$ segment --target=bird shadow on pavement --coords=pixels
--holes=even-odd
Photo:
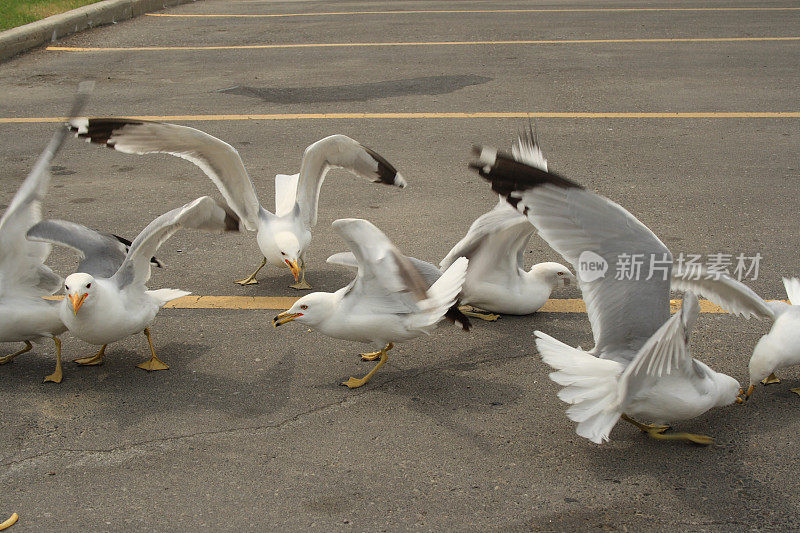
[[[99,440],[104,440],[115,434],[134,440],[155,435],[162,437],[196,432],[198,428],[215,429],[233,429],[281,410],[288,401],[288,391],[295,366],[295,355],[289,350],[280,359],[265,362],[264,367],[238,372],[225,368],[219,374],[200,369],[209,367],[208,361],[198,365],[196,361],[211,350],[207,345],[171,342],[160,346],[157,353],[170,367],[168,371],[147,372],[133,366],[145,359],[141,350],[117,349],[107,351],[103,366],[78,367],[68,360],[64,364],[64,381],[60,384],[42,383],[42,376],[52,371],[50,358],[37,358],[0,367],[0,373],[6,399],[5,414],[17,423],[0,432],[0,444],[20,445],[43,434],[50,436],[59,435],[71,441],[77,431],[83,438],[95,434]],[[232,374],[246,374],[243,379],[231,378]],[[218,360],[224,362],[224,354]]]

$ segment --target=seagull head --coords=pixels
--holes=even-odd
[[[313,327],[319,324],[334,314],[335,310],[335,297],[333,293],[317,292],[306,295],[298,300],[291,308],[275,316],[273,320],[273,325],[277,327],[292,321],[296,321]]]
[[[530,271],[531,274],[537,276],[542,280],[553,288],[564,287],[575,285],[577,281],[576,277],[572,273],[566,266],[553,262],[544,262],[533,266]]]
[[[66,277],[64,286],[66,297],[71,303],[74,314],[76,316],[79,310],[90,297],[94,294],[96,282],[92,275],[84,273],[76,273]]]
[[[715,373],[715,380],[717,387],[718,394],[716,407],[722,407],[736,403],[741,403],[739,399],[741,392],[741,388],[739,382],[732,377],[722,373]]]
[[[738,403],[743,403],[747,401],[754,391],[756,384],[770,376],[779,365],[780,361],[774,354],[782,354],[781,347],[774,344],[773,339],[768,335],[764,335],[756,345],[749,363],[749,374],[750,378],[748,388],[740,390]]]
[[[301,271],[300,258],[301,252],[300,247],[300,243],[296,235],[290,231],[283,231],[275,233],[274,237],[280,256],[280,260],[287,265],[296,281],[300,280]]]

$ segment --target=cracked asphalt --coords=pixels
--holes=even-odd
[[[799,384],[797,367],[780,373],[784,383],[757,390],[749,405],[717,409],[678,426],[680,430],[714,435],[717,444],[707,448],[651,441],[622,423],[602,447],[576,436],[532,343],[536,328],[572,345],[591,345],[591,332],[584,314],[548,313],[477,324],[469,335],[448,326],[394,348],[386,366],[363,388],[349,391],[338,383],[370,370],[356,355],[366,346],[323,337],[298,325],[271,328],[272,311],[167,309],[157,317],[152,338],[170,371],[148,374],[134,367],[148,352],[143,334],[110,346],[103,366],[83,369],[67,362],[62,385],[40,383],[53,367],[53,344],[45,343],[0,369],[4,416],[0,431],[0,518],[19,512],[13,531],[242,530],[246,531],[655,530],[707,531],[800,529],[797,470],[800,398],[788,391]],[[0,118],[61,117],[79,80],[98,81],[87,116],[441,112],[797,112],[800,44],[793,41],[369,47],[188,51],[57,52],[40,49],[0,64]],[[536,125],[550,167],[619,202],[642,220],[676,253],[762,253],[759,277],[748,284],[766,298],[785,298],[780,277],[797,274],[798,118],[561,118],[537,118]],[[267,208],[273,205],[272,175],[296,171],[304,147],[325,135],[344,132],[380,152],[406,176],[411,186],[401,191],[372,185],[337,171],[325,181],[309,264],[309,281],[319,290],[335,290],[348,282],[350,274],[323,261],[345,247],[329,226],[337,217],[368,217],[407,254],[436,262],[461,238],[471,222],[495,203],[488,186],[465,168],[472,143],[506,147],[527,121],[507,118],[364,119],[182,120],[237,147]],[[298,43],[800,36],[798,11],[708,11],[364,14],[273,18],[175,18],[147,16],[72,36],[57,44],[88,47],[227,45]],[[134,157],[70,141],[58,156],[44,214],[132,237],[157,215],[216,189],[192,164],[166,156]],[[168,268],[154,272],[150,288],[177,287],[200,295],[295,296],[285,271],[264,269],[258,286],[239,287],[231,281],[250,273],[260,260],[253,236],[204,235],[180,231],[158,251]],[[529,8],[525,2],[290,2],[206,0],[169,9],[168,14],[262,13]],[[770,324],[703,314],[693,335],[693,354],[711,366],[744,382],[751,349]],[[0,202],[7,204],[48,139],[54,124],[0,122]],[[556,1],[532,7],[567,9],[664,6],[656,3]],[[530,241],[528,263],[559,259],[541,240]],[[77,264],[68,250],[54,250],[50,263],[64,276]],[[65,360],[86,355],[94,348],[67,337]],[[752,6],[736,1],[703,3],[702,7]],[[581,296],[572,288],[553,295],[558,299]],[[692,8],[702,4],[679,0],[669,8]],[[760,7],[792,6],[775,0]]]

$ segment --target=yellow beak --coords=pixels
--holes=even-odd
[[[300,278],[301,272],[301,270],[297,263],[297,262],[286,259],[285,261],[292,273],[296,282],[298,282]]]
[[[275,328],[279,326],[287,323],[303,315],[303,313],[289,313],[288,311],[279,314],[273,318],[273,324]]]
[[[88,296],[88,293],[84,293],[83,295],[79,296],[76,294],[69,294],[68,297],[71,302],[73,307],[74,315],[78,315],[76,314]]]

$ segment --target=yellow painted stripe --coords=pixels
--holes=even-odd
[[[705,8],[665,8],[572,8],[550,9],[495,9],[473,10],[402,10],[380,11],[330,12],[306,13],[262,14],[181,14],[159,13],[147,13],[148,16],[175,18],[266,18],[328,16],[367,15],[376,14],[380,15],[399,14],[463,14],[502,13],[601,13],[605,12],[614,13],[637,12],[718,12],[741,11],[791,11],[800,10],[800,7],[727,7]]]
[[[603,119],[618,118],[641,119],[716,119],[745,118],[800,118],[800,112],[792,111],[775,112],[603,112],[477,112],[469,113],[459,112],[437,113],[310,113],[222,115],[156,115],[128,116],[124,118],[139,120],[164,121],[174,122],[270,120],[330,120],[353,119],[476,119],[499,118],[553,118],[576,119]],[[54,123],[66,121],[66,117],[0,117],[0,124],[21,124]]]
[[[238,310],[282,310],[290,308],[300,297],[259,297],[237,296],[203,296],[189,295],[174,300],[166,304],[164,308],[183,309],[215,309]],[[583,299],[549,299],[539,312],[558,313],[586,313],[586,308]],[[727,313],[724,309],[707,300],[700,300],[701,313]],[[670,302],[672,312],[680,308],[682,301],[677,299]],[[63,299],[63,295],[47,297],[47,299],[58,300]],[[777,300],[787,302],[786,300]]]
[[[48,46],[45,50],[54,51],[81,52],[147,51],[198,51],[309,48],[371,47],[424,46],[502,45],[576,44],[610,44],[633,43],[700,43],[723,42],[756,42],[779,41],[799,41],[800,37],[793,36],[789,37],[725,37],[703,38],[663,38],[603,39],[559,40],[517,40],[495,41],[455,41],[433,42],[377,42],[355,43],[295,43],[244,45],[179,46],[106,47],[86,47]]]

